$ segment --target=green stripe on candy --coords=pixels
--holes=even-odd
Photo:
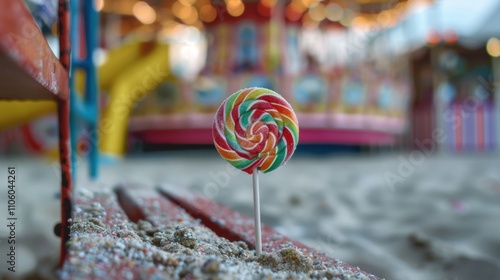
[[[254,161],[254,159],[249,159],[251,160],[245,159],[239,159],[237,160],[230,160],[229,162],[236,168],[240,169],[240,170],[245,168],[252,164]]]
[[[276,169],[282,165],[284,160],[286,156],[286,151],[287,151],[286,146],[286,144],[284,149],[279,149],[278,147],[278,152],[275,157],[272,164],[270,166],[265,172],[266,173],[272,171]]]

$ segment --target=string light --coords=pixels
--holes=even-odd
[[[212,22],[216,19],[217,15],[217,12],[215,8],[210,4],[205,4],[200,8],[199,13],[200,18],[203,22],[207,22],[208,23]]]
[[[104,0],[95,0],[95,7],[97,11],[102,11],[102,10],[104,7]]]
[[[326,18],[325,10],[323,5],[318,4],[309,9],[308,14],[311,19],[317,22],[319,22]]]
[[[447,29],[443,35],[443,38],[447,43],[452,44],[456,43],[458,41],[458,37],[459,37],[457,32],[456,31],[452,29]]]
[[[244,4],[240,1],[242,0],[228,0],[226,5],[227,5],[228,12],[231,16],[236,17],[237,17],[243,14],[245,7],[244,9]]]
[[[356,16],[356,14],[351,10],[347,9],[345,10],[344,11],[343,16],[340,22],[342,25],[347,27],[350,26],[353,20]]]
[[[270,8],[274,7],[276,4],[277,0],[261,0],[261,4],[265,7]]]
[[[377,22],[381,24],[381,26],[386,27],[390,25],[393,21],[392,13],[388,10],[385,10],[378,14],[377,18]]]
[[[133,10],[133,15],[142,23],[146,25],[153,23],[156,19],[156,13],[154,9],[148,4],[145,2],[141,1],[134,3]]]
[[[500,40],[496,38],[490,38],[487,43],[486,48],[487,51],[490,56],[495,57],[500,57]]]
[[[191,13],[193,12],[194,8],[189,4],[186,5],[184,2],[178,1],[173,4],[172,9],[173,14],[180,19],[184,20],[190,17]]]
[[[441,35],[436,31],[434,30],[432,30],[427,33],[426,37],[428,44],[433,45],[435,45],[439,43],[441,39]]]
[[[344,12],[342,7],[336,3],[331,3],[326,6],[326,17],[331,21],[338,21],[342,19],[343,15]]]
[[[298,7],[293,2],[286,6],[285,10],[285,14],[288,20],[295,21],[299,20],[302,14],[302,13]]]
[[[191,25],[198,21],[198,13],[196,9],[195,8],[191,8],[189,15],[185,18],[183,20],[185,23]]]

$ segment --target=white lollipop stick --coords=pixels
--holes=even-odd
[[[258,176],[258,168],[253,169],[253,187],[254,205],[254,209],[255,231],[255,248],[257,257],[261,256],[262,248],[261,232],[260,209],[259,181]]]

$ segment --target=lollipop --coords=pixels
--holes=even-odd
[[[290,105],[286,100],[274,91],[263,88],[246,88],[233,94],[223,102],[216,113],[213,125],[213,137],[216,148],[222,157],[235,167],[253,175],[253,184],[255,227],[256,251],[258,257],[261,253],[262,248],[261,239],[260,207],[258,175],[259,171],[266,173],[276,169],[287,162],[292,155],[298,142],[299,131],[297,118]]]
[[[292,155],[298,142],[299,131],[297,118],[290,105],[282,96],[271,90],[263,88],[247,88],[234,93],[222,103],[216,114],[213,125],[213,137],[216,148],[222,157],[235,167],[250,174],[256,169],[264,173],[274,170],[287,162]]]

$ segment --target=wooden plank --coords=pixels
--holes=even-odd
[[[255,247],[254,237],[255,231],[254,223],[253,219],[249,217],[236,212],[213,201],[200,196],[192,192],[187,191],[183,188],[165,185],[158,188],[159,192],[164,195],[184,209],[192,216],[199,219],[219,236],[224,237],[231,241],[245,241],[251,248]],[[271,252],[276,250],[280,250],[284,244],[292,243],[298,250],[302,251],[304,255],[312,256],[314,260],[322,262],[326,267],[335,268],[341,268],[344,270],[350,271],[354,274],[359,274],[373,280],[379,279],[379,278],[350,265],[326,255],[299,242],[293,240],[275,231],[271,228],[264,225],[262,228],[262,241],[263,251]]]
[[[141,219],[149,221],[155,226],[164,225],[173,222],[181,222],[185,221],[189,222],[193,222],[196,220],[184,210],[174,203],[160,195],[155,189],[150,188],[140,185],[127,185],[117,189],[116,192],[121,206],[131,221],[136,222]]]
[[[2,6],[0,10],[0,99],[67,99],[69,95],[69,84],[68,73],[53,53],[31,15],[22,0],[2,0]]]
[[[77,192],[74,199],[74,216],[72,222],[73,231],[68,247],[67,257],[60,273],[61,279],[145,279],[149,276],[159,277],[162,273],[154,264],[147,267],[141,265],[134,255],[152,254],[151,258],[160,257],[165,254],[142,242],[134,235],[133,226],[120,206],[113,192],[100,192],[92,193],[88,192]]]

